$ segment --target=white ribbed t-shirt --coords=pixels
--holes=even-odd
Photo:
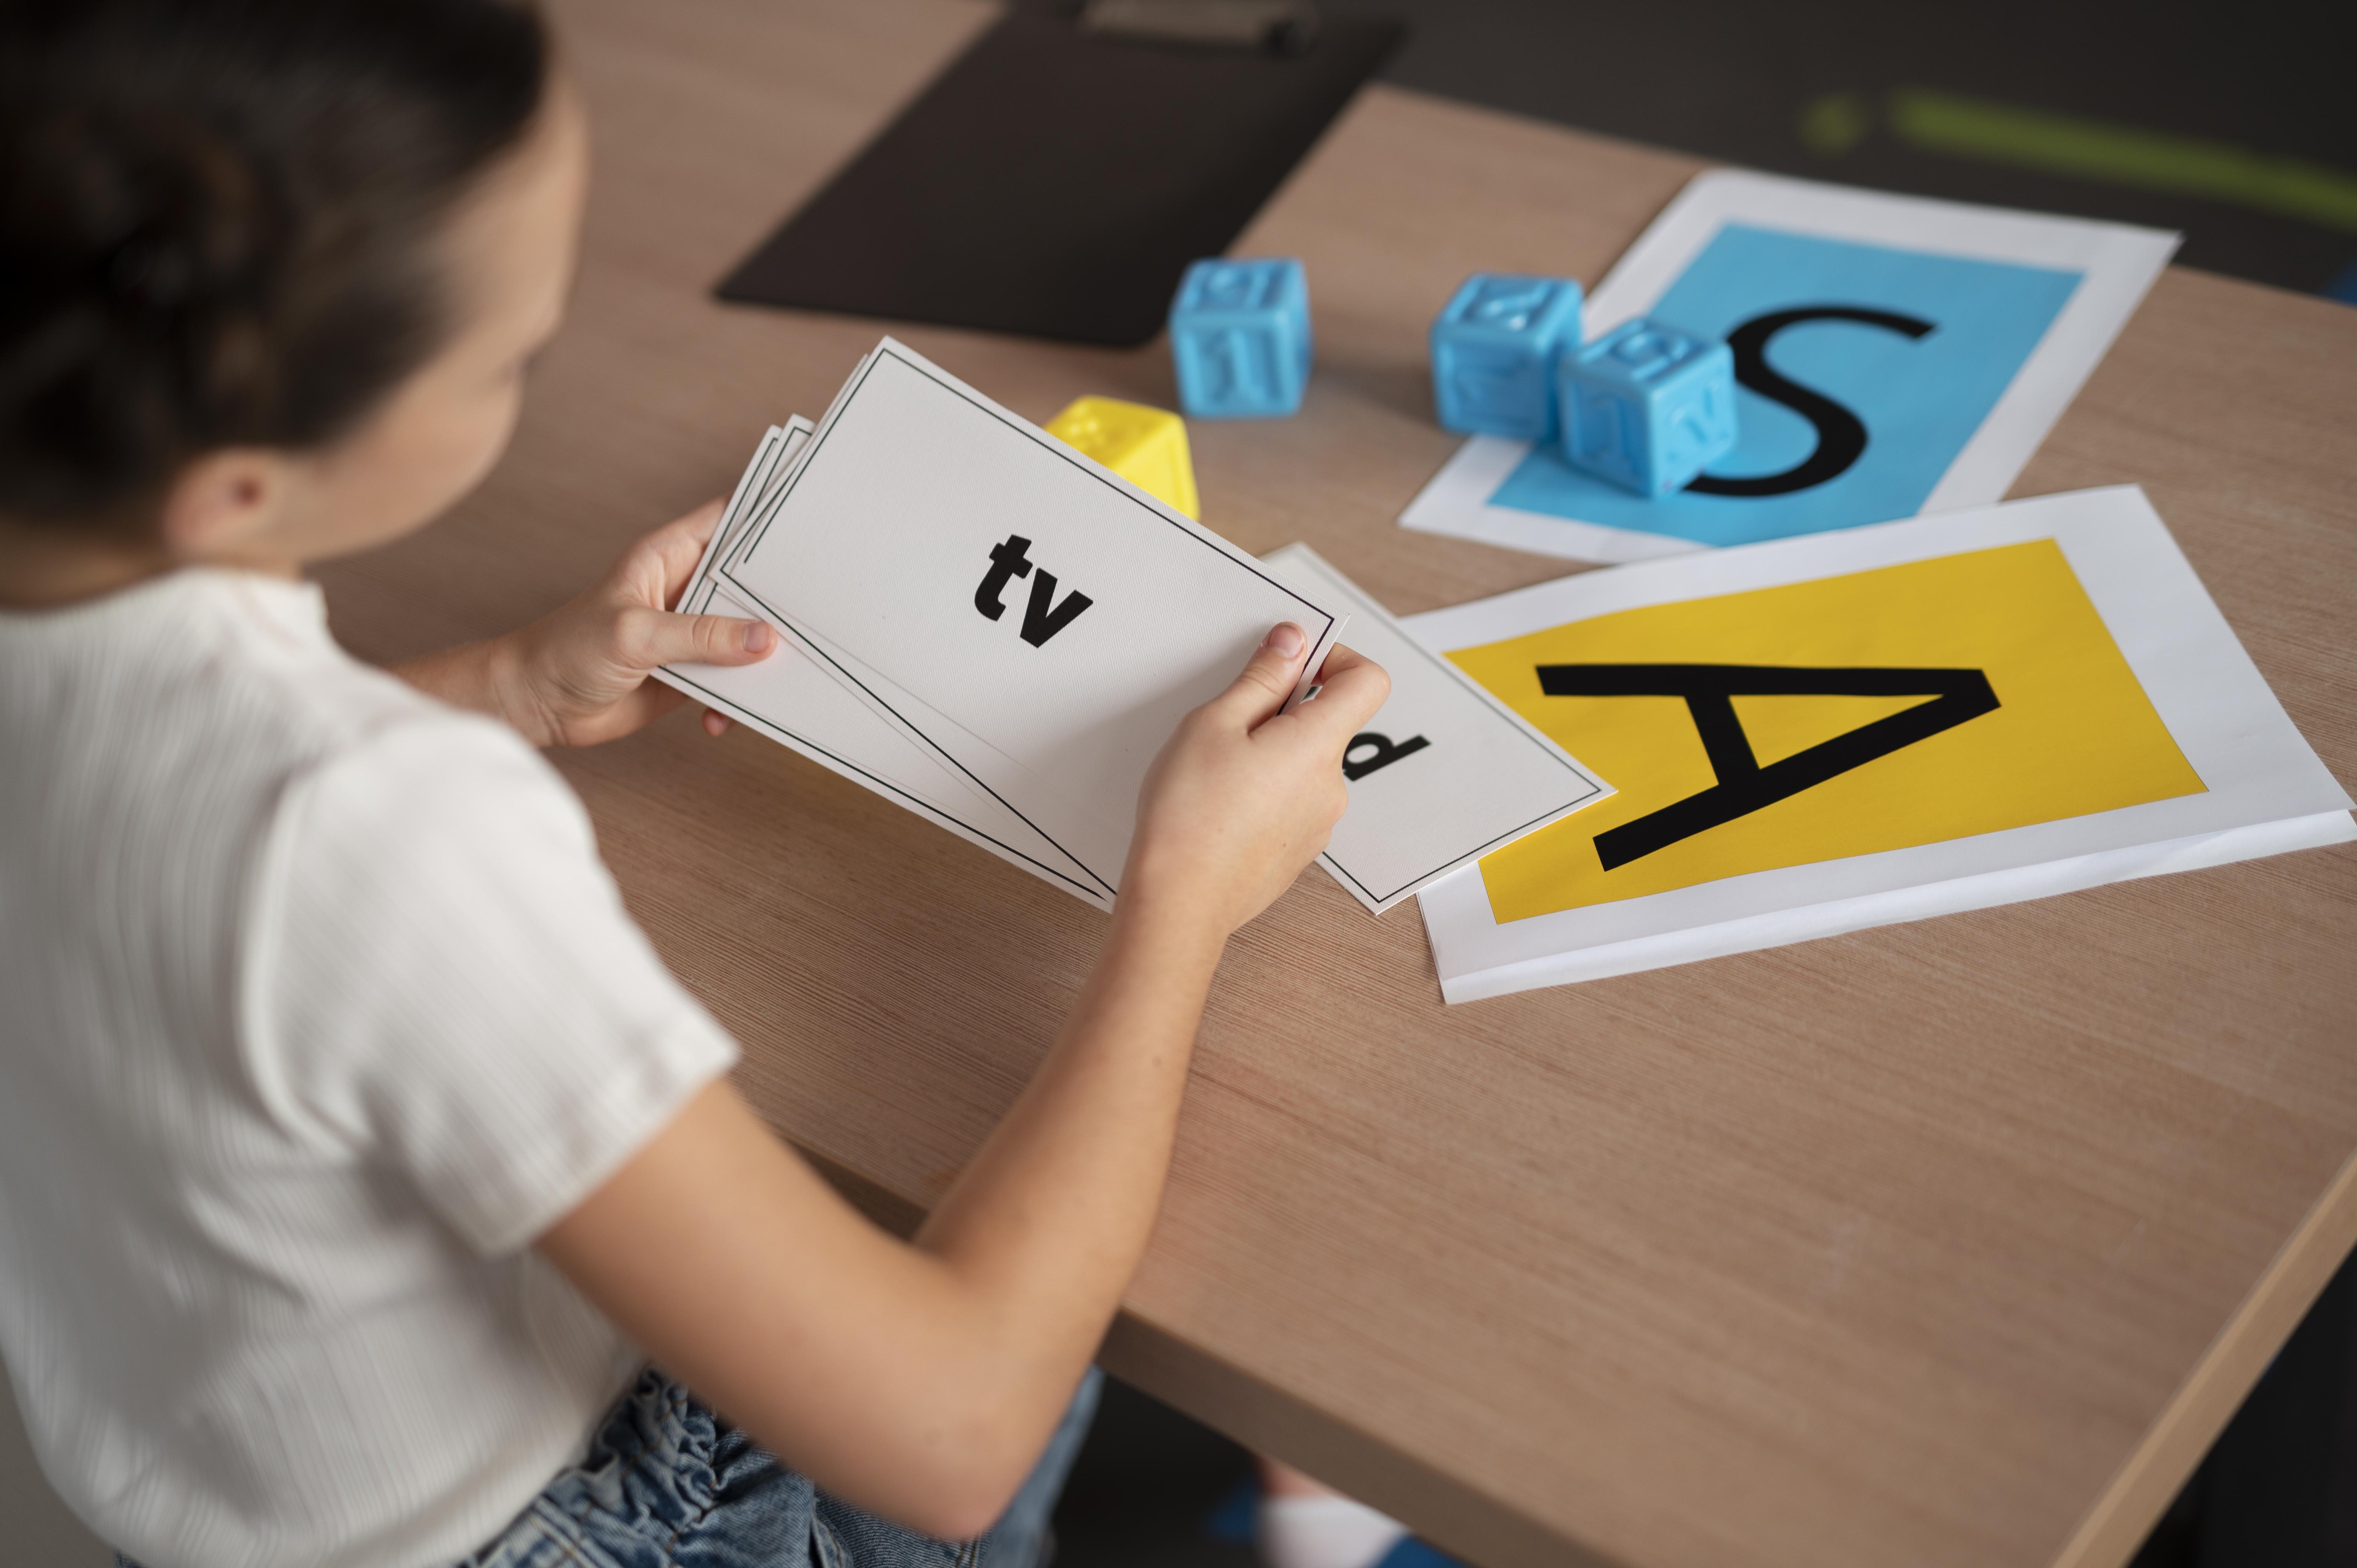
[[[67,609],[0,615],[0,1350],[48,1477],[92,1529],[149,1568],[422,1568],[460,1558],[497,1531],[572,1457],[640,1359],[629,1342],[528,1247],[734,1060],[732,1042],[668,973],[622,907],[578,802],[545,762],[504,725],[447,709],[336,648],[316,588],[240,574],[190,569]]]

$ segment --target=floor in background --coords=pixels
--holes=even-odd
[[[2357,53],[2357,7],[2340,0],[2222,5],[2169,0],[1980,0],[1972,5],[1906,5],[1881,0],[1691,0],[1676,6],[1599,0],[1323,0],[1327,13],[1405,16],[1415,30],[1385,75],[1402,85],[1769,170],[1909,192],[2129,221],[2185,231],[2180,263],[2306,292],[2357,293],[2357,112],[2352,112],[2351,59]]]
[[[2342,1266],[2148,1539],[2130,1568],[2357,1568],[2357,1256]]]
[[[1248,1544],[1214,1539],[1207,1525],[1216,1509],[1254,1472],[1248,1451],[1118,1380],[1107,1379],[1098,1417],[1053,1519],[1059,1545],[1054,1568],[1254,1568],[1257,1559]]]

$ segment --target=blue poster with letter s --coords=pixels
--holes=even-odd
[[[1648,500],[1573,470],[1552,443],[1536,446],[1490,496],[1488,504],[1723,547],[1913,516],[2028,360],[2082,279],[2081,272],[1914,251],[1727,222],[1646,314],[1667,323],[1727,340],[1736,353],[1739,433],[1737,446],[1684,490]]]

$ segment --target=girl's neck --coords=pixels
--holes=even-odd
[[[0,608],[25,610],[56,608],[103,596],[189,564],[151,539],[89,535],[0,521]],[[221,564],[268,571],[270,567],[226,561]],[[284,569],[273,575],[293,575]]]

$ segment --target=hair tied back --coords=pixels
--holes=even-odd
[[[0,513],[23,521],[97,516],[156,489],[192,456],[232,443],[313,448],[343,435],[439,343],[450,322],[430,242],[436,224],[468,182],[522,136],[544,92],[548,49],[535,11],[503,0],[8,0],[0,4]]]

